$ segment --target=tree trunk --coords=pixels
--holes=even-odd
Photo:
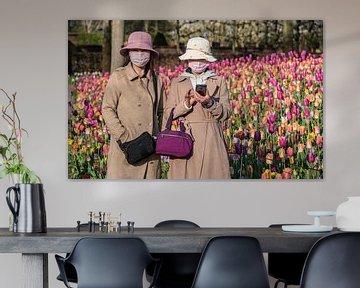
[[[232,31],[233,35],[231,36],[233,36],[232,43],[232,53],[235,54],[236,47],[237,41],[237,24],[235,20],[233,20],[232,25]]]
[[[124,20],[112,20],[111,39],[111,72],[112,72],[117,68],[123,65],[125,60],[123,56],[119,53],[119,51],[122,47],[124,43]]]
[[[176,47],[177,53],[180,53],[181,52],[180,47],[180,25],[179,20],[176,20]]]
[[[149,32],[149,20],[144,20],[144,30],[145,32]]]
[[[285,20],[283,24],[283,51],[286,52],[293,50],[293,21],[291,20]]]
[[[111,28],[110,21],[104,21],[104,25],[103,30],[104,32],[103,47],[102,68],[103,72],[109,72],[111,68]]]

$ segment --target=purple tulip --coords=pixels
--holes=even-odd
[[[268,119],[270,123],[274,123],[276,120],[276,115],[274,114],[270,114],[268,117]]]
[[[268,127],[268,131],[271,135],[272,134],[275,132],[275,128],[273,124],[270,124]]]
[[[241,155],[243,151],[243,145],[239,143],[236,143],[235,146],[235,150],[238,155]]]
[[[260,141],[261,139],[261,134],[259,130],[257,130],[256,132],[255,130],[254,137],[255,141]]]

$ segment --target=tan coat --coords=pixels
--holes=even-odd
[[[122,67],[115,70],[112,74],[106,89],[102,104],[102,114],[110,133],[110,146],[107,167],[107,179],[153,179],[160,178],[160,157],[154,154],[139,164],[131,165],[127,162],[124,154],[116,141],[126,142],[134,139],[145,131],[153,135],[157,134],[161,126],[161,122],[163,111],[163,99],[164,91],[162,81],[157,77],[158,96],[155,116],[153,112],[155,94],[152,74],[149,70],[146,77],[140,78],[129,63],[126,67]]]
[[[221,126],[222,122],[229,117],[229,106],[228,91],[224,79],[217,76],[213,76],[207,79],[207,88],[210,96],[215,100],[215,104],[207,109],[197,102],[189,112],[183,104],[186,94],[192,87],[190,79],[183,76],[181,76],[172,80],[170,92],[166,102],[163,123],[165,124],[171,109],[175,107],[174,114],[174,118],[179,117],[184,120],[190,127],[194,140],[193,155],[188,159],[176,159],[170,160],[170,169],[168,175],[168,179],[226,179],[230,178],[230,173],[228,156],[223,131]]]

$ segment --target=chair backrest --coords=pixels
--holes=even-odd
[[[193,281],[196,271],[201,255],[200,253],[162,253],[160,254],[155,254],[157,259],[158,258],[162,260],[162,265],[157,281],[157,287],[190,287]],[[157,223],[154,228],[169,228],[173,229],[180,228],[200,228],[200,226],[193,222],[186,220],[168,220]]]
[[[77,243],[67,260],[70,263],[75,267],[78,279],[78,288],[86,287],[87,288],[93,287],[110,288],[143,288],[143,274],[145,269],[153,260],[144,242],[138,238],[82,238]]]
[[[322,238],[316,242],[310,251],[303,271],[300,288],[356,288],[360,287],[360,232],[348,232],[329,235]]]
[[[156,224],[154,227],[157,228],[200,228],[200,226],[193,222],[186,220],[166,220]]]
[[[198,269],[196,273],[192,288],[268,288],[269,285],[266,268],[261,248],[257,239],[252,237],[244,236],[219,236],[211,239],[205,248],[200,261]]]

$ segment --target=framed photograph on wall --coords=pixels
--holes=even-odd
[[[236,179],[322,179],[324,174],[324,145],[323,20],[68,20],[68,179],[164,179],[187,180]]]

